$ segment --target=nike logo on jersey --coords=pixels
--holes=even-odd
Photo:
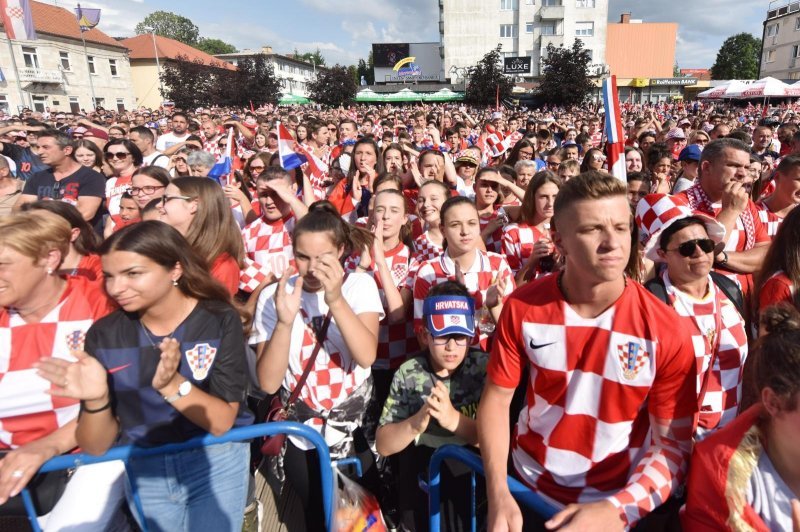
[[[529,344],[531,348],[532,349],[537,350],[535,349],[540,349],[547,346],[555,344],[557,342],[552,342],[538,345],[534,344],[533,340],[530,340]]]
[[[108,373],[112,374],[123,370],[131,366],[132,364],[133,363],[129,363],[124,365],[109,369]]]

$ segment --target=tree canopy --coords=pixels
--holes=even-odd
[[[476,65],[469,67],[468,74],[469,81],[465,98],[466,102],[477,104],[494,104],[497,97],[498,87],[501,101],[510,96],[513,85],[512,80],[503,74],[500,52],[500,45],[495,49],[487,53]]]
[[[316,79],[308,83],[308,88],[311,99],[324,105],[337,106],[345,104],[349,102],[354,98],[357,88],[354,78],[355,67],[346,67],[336,64],[335,66],[319,71]]]
[[[325,59],[321,52],[322,51],[318,48],[313,52],[307,52],[302,54],[295,48],[294,55],[297,59],[305,61],[311,63],[313,63],[317,66],[323,66],[326,64]]]
[[[566,48],[562,45],[556,48],[551,42],[546,49],[546,56],[542,60],[542,73],[538,92],[545,103],[566,106],[578,105],[582,104],[593,90],[594,86],[588,74],[588,67],[591,62],[591,55],[580,39],[576,39],[571,48]]]
[[[135,28],[135,34],[141,34],[150,33],[148,28],[152,28],[155,34],[161,36],[173,39],[191,46],[197,45],[199,38],[199,28],[189,19],[183,16],[171,12],[163,11],[155,11],[145,17],[143,21],[137,24]]]
[[[205,52],[211,55],[233,53],[238,51],[236,47],[220,39],[201,37],[195,47],[200,50]]]
[[[726,39],[719,50],[714,64],[711,68],[711,78],[717,80],[726,79],[757,79],[759,75],[759,58],[761,51],[761,40],[748,33],[739,33]]]
[[[356,69],[356,83],[359,84],[362,76],[364,77],[368,85],[372,85],[375,83],[374,74],[374,64],[372,51],[370,51],[367,60],[359,59]]]

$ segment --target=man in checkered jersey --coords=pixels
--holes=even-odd
[[[596,177],[580,176],[567,182],[556,197],[553,239],[566,262],[564,272],[535,280],[509,296],[498,324],[478,416],[480,445],[486,471],[490,530],[521,530],[523,517],[506,484],[509,446],[516,476],[561,511],[545,524],[551,529],[566,525],[571,529],[617,530],[631,526],[668,500],[685,475],[697,402],[695,390],[696,368],[689,332],[675,329],[675,314],[637,283],[627,279],[623,273],[629,257],[631,223],[625,184],[610,176]],[[508,409],[525,367],[529,370],[526,404],[520,414],[513,440],[509,442]],[[535,515],[525,516],[525,528],[535,529],[543,524]]]
[[[291,234],[297,221],[308,212],[306,205],[296,196],[297,186],[288,172],[278,167],[269,167],[257,177],[256,188],[261,216],[242,230],[245,251],[249,259],[260,265],[262,271],[270,272],[277,277],[281,276],[288,266],[294,266],[294,255],[292,247]]]
[[[785,217],[800,201],[800,155],[790,155],[783,158],[779,164],[773,181],[775,186],[774,191],[768,196],[757,201],[756,206],[760,220],[765,225],[770,238],[774,238],[780,225]]]
[[[712,216],[726,228],[725,248],[715,256],[715,270],[738,282],[746,299],[753,289],[753,273],[760,269],[770,242],[766,228],[758,214],[758,210],[743,186],[743,181],[747,175],[750,152],[746,143],[730,138],[721,138],[709,143],[701,154],[697,184],[677,194],[688,200],[691,209]]]

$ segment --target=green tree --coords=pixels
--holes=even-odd
[[[544,103],[566,106],[578,105],[582,104],[593,90],[594,86],[588,74],[588,67],[591,62],[591,53],[585,49],[583,43],[580,39],[576,39],[571,48],[566,48],[562,45],[557,48],[551,43],[546,47],[546,56],[542,61],[542,74],[538,91]]]
[[[257,107],[267,103],[277,104],[280,96],[280,83],[274,72],[274,66],[263,53],[239,62],[238,73],[240,77],[239,84],[242,94],[238,105],[247,107],[251,101]]]
[[[319,103],[330,106],[339,106],[350,102],[355,95],[357,87],[354,77],[356,70],[354,66],[346,67],[336,64],[335,66],[319,71],[316,79],[308,83],[308,87],[310,94],[310,98]]]
[[[200,50],[212,55],[221,54],[234,53],[238,51],[236,47],[219,39],[201,37],[195,47]]]
[[[152,28],[155,34],[176,40],[194,47],[198,43],[199,37],[199,29],[190,19],[174,13],[165,11],[155,11],[145,17],[143,21],[137,24],[135,28],[135,33],[140,34],[151,33],[147,28]]]
[[[375,83],[374,74],[374,63],[372,53],[370,50],[368,58],[366,61],[363,59],[359,59],[357,67],[356,66],[357,83],[360,84],[361,78],[363,75],[368,85],[372,85]]]
[[[748,33],[739,33],[726,39],[719,50],[714,64],[711,68],[711,78],[717,80],[728,79],[757,79],[759,75],[759,59],[761,51],[761,40]]]
[[[210,96],[214,81],[217,68],[204,64],[201,60],[190,61],[187,56],[180,55],[173,61],[165,61],[162,66],[161,80],[165,87],[165,98],[174,102],[177,107],[185,109],[210,104]]]
[[[468,84],[465,98],[467,102],[477,104],[494,104],[499,90],[501,101],[510,96],[513,85],[512,80],[503,74],[502,63],[500,52],[500,45],[488,53],[475,65],[468,68]]]

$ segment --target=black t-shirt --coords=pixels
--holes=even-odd
[[[34,173],[26,182],[22,194],[29,195],[34,195],[39,199],[50,199],[64,201],[76,205],[79,197],[92,197],[105,198],[105,187],[106,179],[101,173],[81,165],[74,173],[57,181],[51,168]],[[102,202],[94,217],[90,222],[94,227],[102,229],[102,215],[103,209]]]
[[[88,353],[98,359],[109,372],[109,384],[113,407],[121,425],[120,443],[152,446],[183,441],[207,433],[183,416],[152,387],[152,380],[160,359],[160,351],[157,347],[162,339],[145,330],[137,315],[118,310],[108,316],[94,323],[87,333],[85,346]],[[252,424],[253,417],[244,402],[248,384],[244,335],[239,315],[231,306],[221,302],[201,301],[172,335],[180,344],[181,357],[178,372],[196,387],[227,402],[241,402],[240,409],[234,427]]]
[[[10,158],[17,164],[17,178],[26,181],[34,174],[48,168],[30,148],[24,148],[8,142],[3,142],[3,146],[2,155]]]

